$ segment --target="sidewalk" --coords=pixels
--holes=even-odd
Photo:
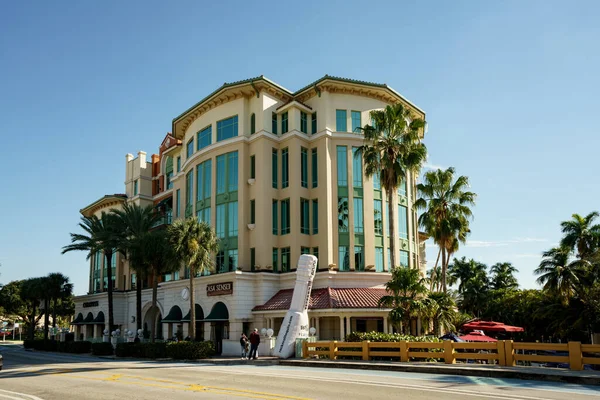
[[[341,360],[332,361],[328,360],[302,359],[279,360],[279,366],[334,368],[380,370],[391,371],[471,376],[549,381],[600,386],[600,371],[573,371],[565,369],[536,367],[506,367],[491,365],[426,363],[414,362],[407,363],[379,361]]]

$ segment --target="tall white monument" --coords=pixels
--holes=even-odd
[[[274,355],[281,358],[289,358],[294,354],[295,348],[295,342],[297,338],[309,338],[309,321],[307,312],[309,303],[313,280],[316,272],[317,264],[317,259],[314,255],[302,254],[299,259],[296,274],[296,282],[290,307],[284,319],[276,339],[276,343],[274,351]]]

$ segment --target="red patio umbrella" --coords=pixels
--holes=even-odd
[[[497,342],[497,339],[495,339],[485,335],[482,331],[474,331],[466,335],[458,337],[466,341],[475,342]]]
[[[465,330],[479,330],[491,332],[522,332],[525,330],[521,327],[514,326],[506,325],[502,323],[493,321],[473,321],[463,325],[462,328]]]

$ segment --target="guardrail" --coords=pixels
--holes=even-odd
[[[409,342],[405,341],[393,342],[351,342],[331,341],[303,342],[303,358],[318,357],[326,357],[333,360],[343,357],[359,357],[363,360],[370,360],[374,357],[396,359],[402,362],[416,359],[441,360],[447,364],[454,364],[458,360],[466,360],[483,361],[506,366],[516,366],[518,362],[530,362],[568,364],[571,370],[582,370],[584,364],[595,365],[600,365],[600,345],[589,345],[578,342],[570,342],[562,344],[550,343],[532,343],[514,342],[509,340],[491,343],[485,342],[481,343],[467,342],[456,343],[451,341],[435,342]]]

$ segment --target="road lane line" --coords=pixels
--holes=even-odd
[[[310,380],[322,382],[326,382],[363,385],[372,386],[382,386],[394,388],[399,388],[437,392],[446,393],[450,392],[470,396],[478,396],[492,398],[500,398],[510,400],[550,400],[546,398],[505,394],[499,394],[466,390],[433,387],[433,386],[412,385],[401,383],[395,383],[379,382],[344,379],[339,379],[322,377],[298,376],[284,374],[262,373],[261,372],[260,377],[277,377],[287,379]],[[241,372],[227,371],[227,374],[248,375],[244,372]]]
[[[2,389],[0,389],[0,392],[16,395],[17,395],[27,398],[25,399],[38,400],[44,400],[40,398],[35,396],[23,393],[15,392]],[[23,399],[18,399],[21,400]]]
[[[23,400],[23,398],[21,397],[16,397],[5,395],[0,393],[0,398],[6,398],[16,400]]]

